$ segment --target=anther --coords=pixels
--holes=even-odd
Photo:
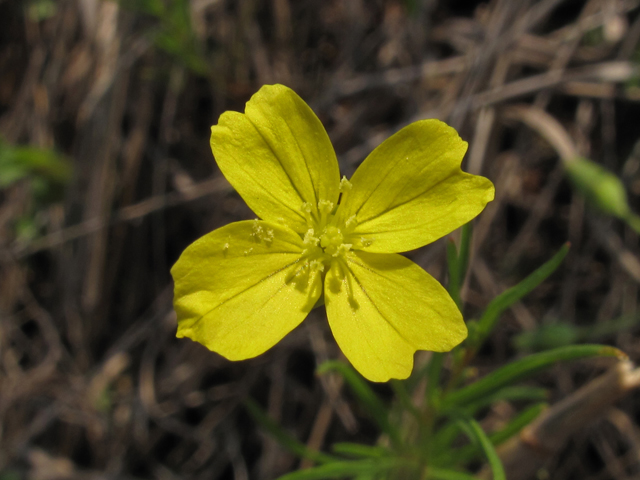
[[[321,229],[327,224],[334,206],[333,202],[326,200],[320,200],[317,205],[319,214],[320,216],[318,224]]]
[[[316,246],[320,242],[319,238],[315,237],[315,234],[314,229],[310,228],[305,234],[305,236],[303,242],[306,245],[311,245]]]
[[[342,243],[344,244],[339,245],[336,250],[332,255],[333,257],[337,257],[341,255],[343,255],[350,251],[352,244],[346,244]]]
[[[274,232],[272,229],[264,227],[260,224],[258,219],[255,219],[253,225],[253,230],[250,236],[257,242],[263,242],[268,245],[272,244],[274,237]]]
[[[321,213],[326,214],[330,214],[333,209],[334,205],[331,201],[325,200],[320,200],[318,203],[318,209]]]
[[[264,240],[266,244],[267,243],[269,245],[273,242],[274,238],[274,231],[271,229],[266,229]]]
[[[319,259],[314,259],[308,263],[309,268],[311,272],[315,275],[324,271],[325,267],[322,261],[318,260]]]
[[[301,206],[301,209],[303,213],[305,219],[308,225],[312,225],[313,224],[313,220],[311,212],[312,212],[312,208],[311,204],[307,202],[303,202]]]

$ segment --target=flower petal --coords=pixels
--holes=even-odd
[[[308,105],[292,90],[282,85],[272,85],[262,87],[247,103],[245,113],[226,112],[221,115],[218,125],[212,127],[211,148],[222,173],[259,217],[265,220],[278,222],[282,220],[298,232],[305,232],[308,227],[302,207],[302,203],[308,203],[312,214],[318,214],[318,201],[323,200],[337,204],[339,192],[339,169],[335,153],[324,127]]]
[[[189,337],[231,360],[239,360],[254,357],[268,350],[304,320],[322,292],[321,274],[312,274],[301,259],[303,245],[299,235],[289,229],[272,223],[256,220],[233,223],[212,232],[196,241],[185,250],[171,271],[175,282],[174,305],[178,318],[178,337]]]
[[[328,320],[334,336],[340,348],[356,369],[369,380],[381,382],[394,378],[407,378],[412,370],[414,352],[419,349],[442,352],[450,350],[466,338],[467,330],[459,310],[444,288],[432,277],[409,259],[397,254],[374,254],[360,251],[346,256],[344,261],[334,261],[325,281],[325,298]]]
[[[462,172],[459,166],[468,146],[454,129],[437,120],[422,120],[405,127],[378,146],[359,167],[351,179],[352,188],[341,203],[338,213],[343,222],[354,215],[357,225],[353,234],[372,241],[363,250],[382,253],[403,252],[423,246],[447,234],[475,217],[494,196],[494,187],[488,179]]]

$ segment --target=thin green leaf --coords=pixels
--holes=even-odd
[[[316,480],[342,478],[354,476],[375,475],[387,471],[405,467],[416,467],[405,460],[394,458],[379,458],[381,459],[369,460],[338,461],[311,468],[290,473],[278,478],[278,480]]]
[[[437,468],[429,468],[427,472],[427,479],[432,480],[478,480],[473,476],[465,473],[452,470]]]
[[[548,398],[548,393],[546,389],[537,387],[519,386],[509,386],[501,389],[490,395],[484,396],[477,401],[468,403],[465,408],[467,412],[471,414],[482,408],[486,407],[499,401],[546,401]]]
[[[590,326],[581,328],[581,337],[587,341],[591,340],[592,341],[616,334],[620,333],[626,330],[637,327],[640,317],[637,313],[632,315],[626,315]]]
[[[344,442],[332,444],[332,449],[335,453],[348,456],[363,458],[377,458],[390,455],[391,452],[385,448],[380,446],[372,446],[354,443]]]
[[[567,242],[552,258],[515,286],[510,288],[495,298],[488,306],[478,323],[474,338],[470,338],[471,345],[477,349],[484,341],[494,328],[500,315],[508,308],[529,293],[554,272],[559,266],[565,257],[569,250],[570,245]]]
[[[433,440],[433,433],[437,416],[440,406],[442,390],[440,387],[440,380],[445,353],[433,352],[427,365],[426,374],[426,386],[425,390],[426,404],[420,425],[418,446],[424,458],[429,458],[431,454],[431,450],[437,445]]]
[[[413,402],[404,382],[399,380],[391,380],[390,385],[394,391],[398,400],[399,400],[400,404],[404,410],[409,412],[417,420],[421,420],[421,415],[420,411],[416,408]]]
[[[557,320],[553,323],[544,324],[531,331],[522,332],[513,339],[513,344],[518,350],[535,351],[541,351],[577,343],[601,341],[602,339],[636,327],[638,326],[639,314],[623,316],[588,326],[580,327],[568,322]]]
[[[522,332],[515,337],[512,342],[518,351],[542,351],[574,344],[580,342],[580,328],[572,324],[559,322],[539,326],[532,330]]]
[[[565,162],[565,167],[567,175],[573,185],[585,198],[589,203],[603,213],[614,216],[624,220],[633,215],[628,202],[626,190],[623,183],[616,175],[597,163],[587,158],[577,157]]]
[[[321,374],[331,371],[336,371],[343,377],[363,406],[376,422],[383,432],[387,434],[394,446],[399,447],[401,443],[399,432],[389,421],[387,408],[375,393],[363,379],[351,366],[339,361],[328,361],[319,366],[317,371]]]
[[[244,406],[248,412],[254,419],[258,423],[266,430],[284,447],[299,457],[305,458],[318,463],[323,463],[334,462],[338,460],[337,458],[309,448],[290,435],[279,425],[266,415],[259,405],[252,399],[245,399]]]
[[[43,149],[29,146],[11,146],[5,143],[0,140],[0,188],[7,187],[16,181],[28,176],[39,177],[55,184],[64,185],[71,179],[72,170],[70,162],[63,156],[52,150]]]
[[[547,403],[538,403],[526,409],[508,423],[505,427],[489,436],[491,443],[496,446],[501,444],[518,433],[526,426],[538,417],[547,407]],[[433,460],[436,465],[463,465],[479,457],[482,451],[479,447],[479,445],[471,444],[458,449],[446,448],[440,449],[440,455]]]
[[[473,230],[473,226],[472,221],[462,226],[461,235],[460,246],[458,250],[458,277],[460,280],[460,288],[464,282],[467,272],[469,261],[471,242]]]
[[[538,417],[548,406],[546,403],[538,403],[526,409],[513,419],[504,427],[490,436],[491,440],[494,445],[500,445],[521,431],[526,426]]]
[[[629,212],[626,217],[622,218],[636,233],[640,233],[640,216],[637,215],[632,212]]]
[[[447,288],[452,298],[457,304],[459,309],[462,310],[462,300],[460,294],[462,286],[466,276],[468,265],[472,232],[472,223],[470,222],[462,226],[460,245],[458,249],[452,239],[447,244],[447,257],[449,273],[448,287]]]
[[[460,436],[460,427],[457,422],[449,421],[449,422],[440,427],[431,440],[432,447],[432,462],[438,466],[446,465],[448,462],[441,460],[447,456],[452,450],[451,444]]]
[[[501,461],[497,454],[493,445],[479,424],[472,418],[460,419],[464,431],[469,436],[471,440],[477,442],[483,450],[492,470],[494,480],[506,480],[504,469]]]
[[[460,428],[457,422],[450,422],[441,426],[432,438],[433,451],[432,464],[437,466],[460,465],[472,459],[479,452],[473,445],[453,450],[452,445],[459,436]],[[506,387],[492,395],[485,397],[478,402],[472,402],[463,408],[464,415],[473,415],[478,409],[501,400],[528,400],[547,401],[547,390],[533,387]],[[512,420],[501,430],[489,437],[496,446],[505,440],[504,436],[516,433],[537,416],[546,403],[540,402],[529,408]]]
[[[427,374],[426,397],[429,408],[433,410],[438,408],[439,397],[441,392],[440,383],[440,377],[444,358],[444,354],[439,352],[433,352],[428,365]]]
[[[461,302],[460,291],[461,281],[459,277],[458,258],[457,248],[453,239],[449,239],[446,244],[447,264],[448,264],[449,276],[447,286],[447,291],[460,310],[461,308]]]
[[[567,361],[583,358],[598,356],[614,356],[622,359],[627,357],[623,352],[613,347],[600,345],[575,345],[530,355],[519,360],[514,361],[471,384],[447,395],[443,401],[443,406],[450,408],[458,407],[480,399],[506,386],[533,374],[558,362]]]

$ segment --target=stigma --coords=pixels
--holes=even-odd
[[[346,254],[351,249],[353,245],[345,242],[344,235],[339,227],[331,225],[326,228],[324,232],[320,237],[320,246],[323,250],[325,255],[336,257]]]
[[[321,259],[326,264],[331,263],[332,259],[345,256],[354,246],[351,233],[357,224],[355,215],[345,221],[339,222],[335,215],[337,208],[332,202],[325,200],[320,200],[317,205],[317,209],[313,209],[310,203],[302,203],[301,210],[307,221],[307,230],[303,237],[303,242],[306,248],[305,253],[310,256]],[[355,241],[356,247],[360,245],[361,241]]]

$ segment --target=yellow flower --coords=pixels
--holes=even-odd
[[[422,120],[407,126],[378,146],[359,167],[350,181],[340,178],[337,159],[327,134],[318,118],[300,97],[284,85],[263,86],[247,103],[245,113],[225,112],[212,128],[211,147],[220,170],[260,219],[231,223],[202,237],[187,248],[172,269],[175,285],[174,305],[178,318],[178,337],[188,337],[231,360],[242,360],[262,354],[300,324],[323,295],[329,324],[338,345],[356,369],[369,380],[378,381],[409,377],[415,350],[448,351],[465,339],[468,332],[459,311],[445,289],[419,266],[397,253],[425,246],[471,220],[494,198],[494,187],[488,179],[462,172],[459,167],[467,147],[454,129],[437,120]]]

